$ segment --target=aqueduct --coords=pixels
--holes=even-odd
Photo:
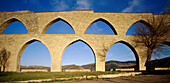
[[[6,71],[20,71],[20,60],[22,53],[27,46],[31,43],[35,41],[39,41],[43,43],[48,49],[50,53],[51,57],[51,71],[54,72],[61,72],[62,70],[62,65],[61,67],[62,60],[62,56],[65,49],[71,44],[77,41],[82,41],[89,45],[93,51],[95,56],[96,70],[97,71],[105,71],[105,55],[107,54],[102,51],[104,48],[108,48],[112,46],[114,44],[118,42],[125,44],[129,47],[131,48],[135,55],[137,63],[137,66],[139,70],[144,70],[146,69],[144,63],[145,65],[146,59],[145,52],[145,48],[140,46],[136,47],[135,46],[134,42],[132,41],[133,35],[126,35],[126,33],[130,26],[135,23],[141,20],[146,21],[145,19],[140,16],[152,16],[152,14],[150,13],[110,13],[98,12],[94,12],[91,10],[81,10],[77,11],[69,11],[47,12],[33,12],[27,11],[5,12],[0,12],[0,46],[1,48],[5,48],[12,53],[11,54],[9,61],[9,65],[7,67]],[[89,34],[85,34],[86,31],[91,24],[99,20],[104,22],[110,26],[111,26],[116,35],[109,35]],[[58,20],[62,20],[67,23],[72,27],[75,32],[75,34],[45,34],[45,32],[48,28],[50,26],[54,23],[58,21]],[[15,21],[19,21],[24,24],[28,32],[28,34],[2,34],[2,33],[6,28],[7,26]]]

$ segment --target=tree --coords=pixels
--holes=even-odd
[[[163,52],[165,52],[162,47],[166,46],[164,44],[168,42],[169,42],[170,28],[170,22],[169,18],[170,14],[167,13],[169,13],[168,9],[164,11],[163,14],[158,15],[146,16],[141,18],[147,19],[146,20],[146,22],[141,20],[140,22],[144,24],[144,25],[139,24],[135,25],[134,34],[136,35],[133,40],[136,44],[136,46],[145,46],[147,49],[147,60],[145,64],[147,72],[148,71],[152,70],[151,69],[151,60],[152,54],[157,55],[158,55]]]
[[[8,66],[8,61],[11,53],[5,49],[2,49],[0,53],[0,64],[3,69],[2,68],[2,72],[4,72],[6,68],[7,64]]]

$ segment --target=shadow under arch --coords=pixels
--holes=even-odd
[[[147,22],[143,20],[139,20],[135,22],[136,23],[131,24],[127,31],[126,30],[126,35],[129,35],[127,34],[131,26],[136,24],[137,23],[141,23],[147,27],[152,27],[151,24],[150,24]]]
[[[80,41],[86,44],[91,49],[94,55],[95,63],[94,66],[96,66],[96,56],[95,56],[95,53],[94,50],[92,48],[89,44],[82,40],[82,39],[79,39],[72,42],[65,47],[63,52],[62,52],[62,56],[61,56],[61,64],[62,64],[62,58],[63,58],[63,55],[67,48],[71,45],[77,42]],[[96,71],[96,68],[95,68]],[[63,66],[61,65],[61,66]],[[61,67],[62,68],[62,67]]]
[[[91,23],[88,27],[88,28],[87,27],[84,33],[85,35],[85,33],[89,27],[94,23],[100,21],[104,22],[105,23],[111,28],[115,35],[118,35],[114,27],[106,20],[102,18],[100,18],[96,20]]]
[[[24,23],[19,20],[15,18],[12,18],[8,20],[3,23],[0,27],[1,29],[0,30],[0,34],[2,34],[5,29],[12,23],[16,21],[18,21],[22,23],[25,27],[28,33],[29,33],[27,29],[27,28]]]
[[[75,34],[75,31],[73,27],[65,20],[61,18],[56,18],[58,19],[55,19],[48,23],[45,27],[42,32],[42,34],[46,34],[45,33],[50,26],[56,22],[61,21],[66,22],[64,23],[68,24],[73,30]]]
[[[23,52],[27,46],[36,41],[41,42],[41,43],[44,44],[40,41],[36,39],[33,39],[27,42],[21,48],[19,52],[17,57],[17,72],[20,72],[20,60],[23,53]],[[48,49],[49,52],[49,49],[46,47],[45,44],[44,45],[45,47]],[[49,53],[50,53],[50,52]],[[51,54],[50,54],[51,55]],[[50,57],[51,57],[51,56]]]
[[[113,44],[113,45],[117,43],[121,43],[127,46],[131,49],[135,56],[136,62],[136,64],[135,71],[139,71],[139,57],[136,51],[133,46],[126,42],[126,41],[120,40],[122,41],[119,41]],[[112,45],[109,47],[110,48]]]

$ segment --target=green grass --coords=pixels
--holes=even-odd
[[[110,74],[114,74],[119,72],[2,72],[4,73],[0,73],[0,82],[9,81],[18,81],[31,80],[46,79],[54,79],[55,81],[55,78],[60,78],[75,77],[82,76],[97,75]]]

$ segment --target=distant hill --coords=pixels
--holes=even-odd
[[[24,69],[48,69],[46,70],[50,71],[50,67],[40,66],[33,65],[29,66],[21,66],[23,65],[20,66],[21,70]]]
[[[124,68],[134,68],[136,65],[136,61],[125,61],[125,62],[110,60],[112,61],[108,61],[105,63],[106,69],[104,70],[109,71],[111,69]]]
[[[168,58],[165,58],[157,60],[153,60],[151,63],[153,67],[170,67],[170,57],[166,57]]]
[[[110,69],[123,68],[135,68],[136,64],[136,61],[125,61],[125,62],[110,60],[112,61],[107,61],[105,65],[106,67],[106,71],[109,71]],[[95,71],[95,64],[93,63],[89,64],[80,66],[74,65],[76,64],[71,65],[67,65],[63,66],[62,67],[63,70],[68,69],[90,69],[91,71]],[[161,59],[157,60],[154,60],[151,62],[153,67],[170,67],[170,57]],[[21,66],[21,69],[46,69],[50,70],[50,67],[38,66]]]
[[[110,69],[123,68],[130,68],[135,67],[136,63],[135,61],[129,61],[123,62],[111,60],[112,61],[108,61],[105,63],[106,69],[106,71],[109,71]],[[91,64],[89,64],[81,66],[82,67],[85,69],[91,69],[91,71],[95,71],[95,64],[93,63]]]
[[[124,62],[116,61],[107,61],[106,64],[106,70],[118,68],[122,68],[133,67],[136,65],[135,62],[136,61],[128,61]],[[95,64],[93,63],[89,64],[80,66],[74,65],[76,64],[70,65],[68,65],[62,66],[62,70],[69,69],[90,69],[91,71],[95,71]],[[50,69],[50,67],[38,66],[21,66],[21,69]]]
[[[75,65],[75,64],[71,65],[67,65],[63,66],[62,67],[63,70],[68,69],[85,69],[83,67]]]
[[[91,71],[95,71],[95,64],[93,63],[89,64],[80,66],[83,67],[85,69],[90,69]]]

